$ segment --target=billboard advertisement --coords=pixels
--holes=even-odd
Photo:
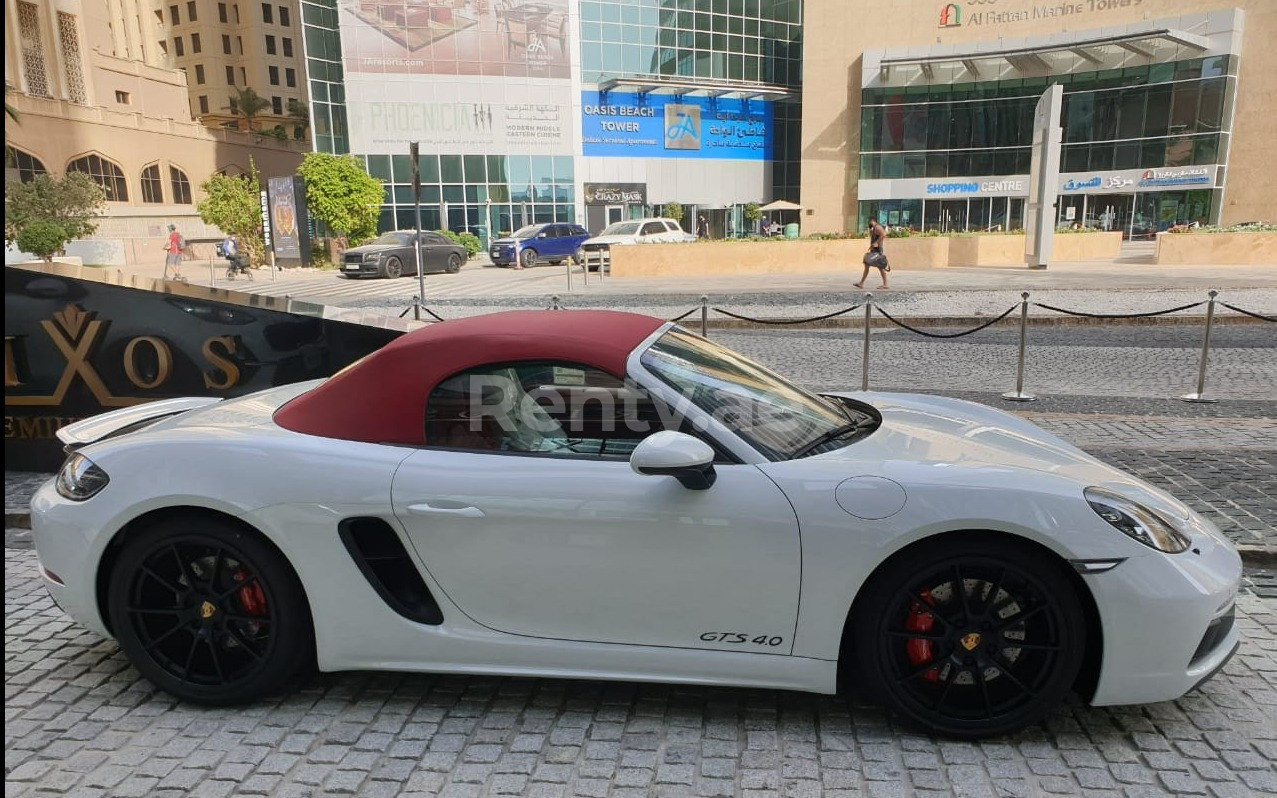
[[[422,2],[411,0],[341,0],[340,25],[346,76],[368,74],[448,75],[569,79],[572,30],[569,21],[568,0],[477,0]]]
[[[303,265],[309,263],[309,237],[306,224],[305,213],[304,187],[300,178],[292,176],[268,178],[270,233],[271,244],[277,263],[282,261],[299,262]]]
[[[768,101],[661,95],[614,92],[583,91],[582,96],[582,122],[583,154],[588,156],[733,159],[738,160],[767,160],[770,156],[773,135],[772,106]]]

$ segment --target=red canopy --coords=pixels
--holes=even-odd
[[[304,434],[358,441],[420,445],[425,439],[425,399],[440,382],[462,371],[489,364],[519,361],[563,361],[595,367],[623,379],[626,361],[635,348],[663,324],[662,320],[642,315],[612,311],[510,311],[439,323],[404,335],[278,409],[273,418],[279,426]]]

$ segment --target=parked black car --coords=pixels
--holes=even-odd
[[[414,243],[414,231],[389,231],[382,234],[370,243],[347,250],[344,254],[342,264],[342,273],[349,277],[379,277],[396,278],[405,274],[416,275],[416,257]],[[467,258],[467,253],[464,247],[449,240],[437,232],[423,231],[421,235],[421,254],[424,273],[438,272],[457,273]]]

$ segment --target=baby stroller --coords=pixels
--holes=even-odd
[[[218,254],[228,261],[226,276],[227,280],[234,280],[237,274],[243,274],[247,276],[250,281],[254,278],[250,266],[250,259],[248,255],[239,253],[228,254],[223,244],[219,243],[216,248]]]

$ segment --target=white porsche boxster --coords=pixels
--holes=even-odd
[[[32,500],[32,519],[42,578],[59,605],[82,625],[115,639],[140,672],[176,697],[208,705],[245,702],[286,688],[301,670],[373,669],[660,681],[833,692],[859,688],[928,730],[961,738],[1006,733],[1042,719],[1071,689],[1095,705],[1155,702],[1180,697],[1220,669],[1240,644],[1232,616],[1242,565],[1230,541],[1183,503],[1012,415],[977,404],[929,396],[865,392],[815,395],[730,350],[655,318],[607,311],[518,311],[442,323],[404,336],[330,378],[230,399],[173,399],[107,413],[62,429],[70,459]]]

